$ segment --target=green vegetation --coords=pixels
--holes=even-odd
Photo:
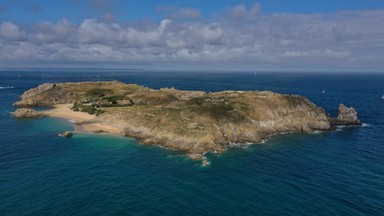
[[[71,109],[74,111],[79,111],[88,113],[92,115],[96,115],[97,116],[105,112],[105,111],[99,108],[104,107],[120,107],[133,106],[134,102],[131,98],[120,95],[114,96],[104,97],[107,92],[111,93],[112,92],[108,89],[91,89],[86,92],[87,96],[93,95],[93,97],[90,97],[81,101],[74,102],[74,103]],[[97,97],[94,96],[96,95]]]
[[[243,112],[239,112],[240,110],[236,109],[236,107],[232,105],[232,103],[219,102],[217,103],[212,103],[210,99],[208,98],[194,98],[189,101],[188,106],[189,107],[194,107],[194,111],[199,113],[202,115],[208,115],[214,119],[217,120],[222,120],[226,121],[227,120],[235,122],[240,122],[245,120],[245,116],[244,116]],[[246,107],[241,106],[242,110],[246,109]]]
[[[74,111],[80,111],[79,108],[80,106],[78,102],[74,102],[73,106],[70,108]]]
[[[109,93],[113,92],[112,91],[111,89],[104,89],[98,88],[95,88],[91,89],[87,91],[86,92],[86,96],[91,98],[98,97],[103,97]]]
[[[97,109],[95,114],[97,115],[95,116],[98,116],[103,113],[105,112],[105,111],[101,109]]]
[[[134,104],[133,100],[128,97],[122,96],[118,95],[120,96],[114,96],[101,98],[104,100],[108,101],[109,104],[102,104],[103,107],[117,107],[130,106],[134,105]]]
[[[80,107],[80,111],[83,112],[85,112],[90,114],[92,115],[96,114],[97,110],[94,106],[83,105]]]

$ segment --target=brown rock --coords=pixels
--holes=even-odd
[[[66,131],[64,132],[59,134],[59,136],[62,136],[68,138],[72,137],[74,134],[74,132]]]
[[[337,121],[343,122],[346,124],[361,124],[359,120],[358,119],[357,113],[355,109],[351,107],[347,107],[343,104],[339,104],[338,110],[339,110],[338,116],[337,117]]]
[[[17,109],[13,114],[12,112],[12,116],[16,118],[42,118],[47,116],[44,114],[29,108],[20,108],[22,109]]]

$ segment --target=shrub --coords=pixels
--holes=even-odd
[[[74,102],[73,106],[70,108],[74,111],[79,111],[79,108],[80,106],[78,102]]]
[[[96,112],[96,116],[98,116],[106,111],[99,109],[97,109]]]
[[[108,93],[112,91],[109,89],[93,88],[95,89],[91,89],[87,91],[86,90],[86,95],[89,97],[103,97]]]
[[[90,114],[93,115],[97,112],[97,109],[95,107],[91,106],[88,106],[84,105],[82,106],[81,107],[81,112],[85,112]]]
[[[126,105],[129,106],[133,106],[134,105],[134,101],[132,99],[128,99],[128,101]]]

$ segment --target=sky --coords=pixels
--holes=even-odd
[[[167,70],[171,69],[202,70],[239,70],[272,71],[384,71],[384,0],[261,0],[257,1],[211,0],[146,0],[0,0],[0,68],[48,67],[73,68],[134,68]]]

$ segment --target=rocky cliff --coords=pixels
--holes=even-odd
[[[272,134],[287,132],[308,132],[318,130],[329,130],[332,126],[331,120],[323,109],[317,106],[304,97],[295,95],[287,95],[264,91],[226,91],[209,93],[201,91],[182,91],[171,88],[156,90],[133,84],[126,84],[115,81],[108,82],[92,82],[70,83],[44,84],[34,89],[26,91],[14,105],[20,107],[50,106],[55,104],[74,103],[74,110],[84,111],[98,114],[93,121],[122,128],[127,136],[138,138],[142,143],[159,145],[169,148],[181,150],[191,154],[201,154],[207,151],[220,152],[237,143],[258,143]]]

